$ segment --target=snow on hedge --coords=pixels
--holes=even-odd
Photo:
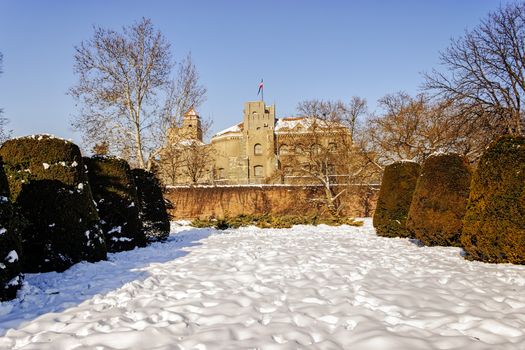
[[[17,300],[0,304],[0,349],[71,349],[75,348],[144,349],[210,349],[225,348],[298,349],[521,349],[525,343],[525,266],[488,264],[463,260],[460,248],[440,247],[423,247],[408,239],[377,237],[369,219],[363,227],[298,226],[284,230],[248,228],[220,232],[182,227],[163,244],[156,243],[148,247],[109,255],[109,261],[77,264],[65,272],[28,275]]]

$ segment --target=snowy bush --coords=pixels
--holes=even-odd
[[[21,244],[18,230],[20,227],[18,223],[19,218],[16,215],[9,199],[9,192],[7,180],[1,162],[0,163],[0,302],[14,298],[22,283],[22,275],[20,271]]]
[[[471,170],[466,159],[457,154],[435,154],[426,159],[422,166],[421,174],[417,182],[408,216],[407,227],[413,236],[426,245],[459,246],[462,227],[462,220],[465,212],[469,194],[471,175]]]
[[[363,225],[363,221],[359,221],[349,217],[329,218],[314,216],[296,216],[292,215],[274,216],[268,214],[260,215],[250,215],[242,214],[234,217],[227,217],[216,219],[196,219],[192,221],[191,226],[200,228],[209,227],[215,227],[216,229],[223,230],[231,228],[235,229],[240,227],[255,226],[262,228],[291,228],[295,225],[311,225],[316,226],[322,224],[332,226],[348,225],[351,226],[359,226]]]
[[[463,222],[463,230],[461,241],[468,258],[493,263],[508,263],[525,264],[525,137],[504,136],[493,142],[481,157],[478,167],[473,176],[467,210]]]
[[[98,224],[99,219],[84,169],[79,148],[73,143],[47,135],[37,135],[6,141],[0,149],[0,155],[3,159],[10,190],[10,197],[15,207],[25,219],[26,223],[20,231],[23,253],[23,270],[28,272],[61,271],[82,260],[95,261],[106,259],[106,249],[103,235]]]
[[[108,251],[115,252],[132,249],[137,246],[146,246],[146,239],[139,216],[139,207],[140,205],[135,184],[129,165],[125,160],[116,158],[108,157],[96,156],[91,158],[84,158],[88,171],[88,175],[94,198],[97,204],[101,224],[106,240]]]
[[[132,174],[137,187],[137,191],[141,212],[140,214],[142,221],[145,234],[148,241],[161,241],[166,240],[169,234],[170,226],[170,222],[163,196],[162,189],[159,181],[153,173],[140,169],[133,169]]]
[[[399,161],[385,167],[384,173],[379,194],[375,213],[373,219],[373,223],[378,236],[393,237],[412,237],[406,226],[406,222],[412,198],[420,172],[420,164],[409,161]]]

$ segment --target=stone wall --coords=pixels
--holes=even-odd
[[[165,188],[165,197],[170,203],[168,210],[173,219],[187,219],[232,216],[243,214],[300,215],[316,215],[323,216],[328,214],[320,201],[323,196],[323,189],[319,186],[303,186],[255,185],[253,186],[199,186],[195,187],[185,186]],[[341,197],[344,204],[344,215],[356,217],[372,216],[377,198],[378,187],[354,186],[347,189]]]

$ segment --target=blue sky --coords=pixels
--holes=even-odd
[[[142,17],[149,17],[171,43],[174,57],[182,59],[190,50],[201,76],[201,81],[208,89],[207,100],[198,112],[204,117],[213,119],[213,131],[221,130],[241,120],[244,101],[257,99],[257,88],[261,77],[265,82],[265,99],[268,104],[275,103],[278,117],[293,115],[298,102],[312,98],[349,100],[354,94],[366,98],[374,110],[377,99],[386,94],[401,90],[415,94],[422,83],[421,73],[438,66],[438,53],[447,47],[450,38],[460,36],[466,28],[473,28],[488,12],[509,1],[475,0],[333,1],[329,0],[233,1],[111,1],[105,0],[77,1],[44,1],[0,0],[0,50],[4,55],[3,73],[0,77],[0,106],[11,121],[9,126],[16,136],[44,132],[80,141],[80,136],[70,129],[70,118],[77,110],[73,100],[65,92],[77,81],[72,69],[74,46],[91,37],[94,25],[119,29]]]

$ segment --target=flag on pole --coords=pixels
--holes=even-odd
[[[257,95],[258,95],[262,92],[263,92],[264,85],[263,83],[263,79],[261,79],[261,83],[260,81],[258,92]]]

